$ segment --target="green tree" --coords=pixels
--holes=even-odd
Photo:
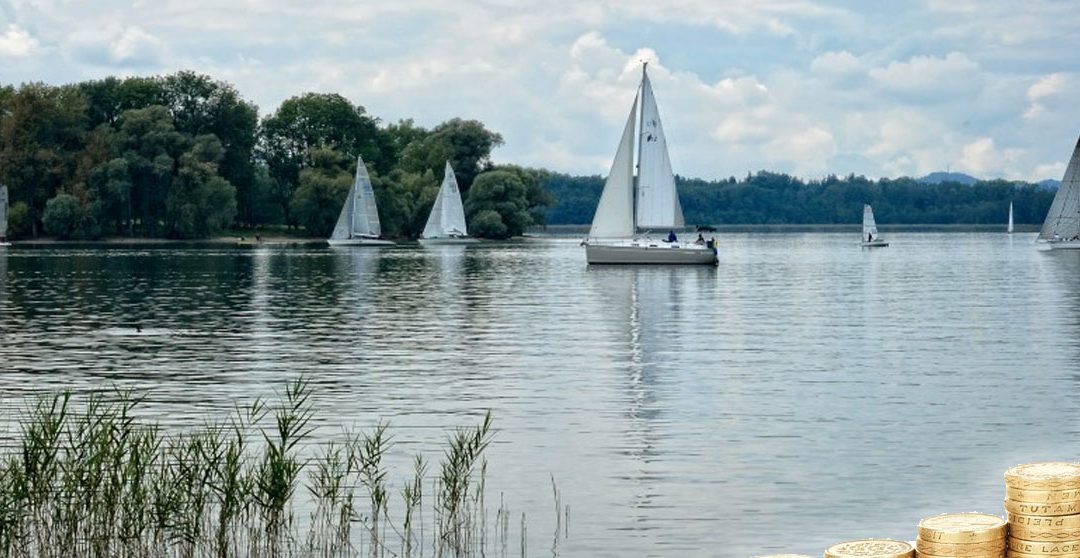
[[[219,231],[230,224],[236,213],[236,189],[225,179],[219,175],[217,166],[224,156],[224,148],[216,137],[210,133],[195,138],[191,149],[181,156],[179,171],[167,196],[165,218],[168,236],[176,238],[191,238],[204,237]]]
[[[350,160],[339,152],[325,148],[316,148],[309,154],[312,165],[300,171],[299,185],[290,203],[292,215],[311,235],[323,237],[330,236],[350,189],[355,168],[350,169]]]
[[[481,122],[474,120],[465,120],[454,118],[437,126],[424,136],[415,138],[402,150],[401,167],[405,170],[421,174],[429,170],[436,176],[441,176],[445,164],[448,160],[453,167],[462,192],[467,192],[480,173],[491,168],[491,151],[504,143],[500,134],[487,130]]]
[[[373,185],[377,200],[382,228],[384,236],[417,238],[422,231],[439,188],[439,183],[431,172],[427,171],[422,174],[407,172],[400,169],[395,169],[386,175],[373,177]]]
[[[122,114],[119,120],[118,144],[129,171],[131,186],[128,215],[129,235],[134,236],[134,226],[138,221],[143,237],[161,234],[166,212],[165,201],[178,170],[180,158],[191,145],[191,138],[177,131],[168,110],[162,106],[153,106],[143,109],[133,109]]]
[[[386,153],[385,140],[374,119],[365,114],[365,109],[336,94],[308,93],[285,100],[275,112],[263,119],[259,126],[258,153],[267,166],[271,177],[275,182],[274,195],[290,222],[289,204],[303,168],[312,166],[311,156],[316,148],[329,148],[340,152],[352,160],[360,154],[373,171],[387,172],[392,164]]]
[[[73,195],[66,193],[61,193],[48,201],[43,215],[44,228],[47,233],[61,239],[69,239],[81,235],[85,214],[83,204]]]
[[[470,230],[479,236],[491,238],[505,238],[522,234],[527,227],[542,223],[542,215],[551,199],[550,195],[539,186],[543,173],[539,171],[508,166],[483,173],[477,177],[465,203],[465,210],[469,223]],[[502,227],[496,226],[491,214],[486,212],[494,212],[498,217]],[[479,223],[474,220],[480,218],[484,219]]]

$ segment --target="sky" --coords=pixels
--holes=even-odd
[[[858,0],[825,2],[812,0],[356,0],[0,0],[0,85],[35,81],[63,84],[115,75],[153,75],[191,69],[230,83],[268,115],[286,98],[310,91],[340,93],[386,124],[408,117],[427,128],[454,117],[480,120],[505,138],[493,160],[577,174],[607,174],[646,60],[677,175],[713,179],[766,170],[813,178],[854,173],[873,177],[919,176],[944,169],[984,178],[1061,179],[1080,130],[1080,9],[1077,0]]]

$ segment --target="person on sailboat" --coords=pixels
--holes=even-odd
[[[699,232],[699,234],[696,240],[695,239],[695,244],[701,245],[705,245],[705,240],[702,234],[702,233]]]
[[[872,237],[872,233],[868,233],[868,237],[867,242],[872,242],[873,238]]]
[[[667,238],[667,242],[672,243],[677,242],[677,236],[674,230],[670,230]]]

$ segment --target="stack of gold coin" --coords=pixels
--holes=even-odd
[[[914,558],[914,549],[909,543],[888,539],[862,539],[838,543],[828,548],[824,554],[824,558]]]
[[[1058,558],[1080,558],[1080,464],[1059,462],[1018,465],[1005,472],[1006,492],[1005,507],[1009,523],[1010,539],[1008,545],[1008,558],[1020,558],[1052,556]]]
[[[1007,524],[1001,517],[977,513],[954,513],[935,516],[923,519],[918,525],[918,537],[915,543],[918,557],[930,558],[1001,558],[1005,555],[1006,547]]]

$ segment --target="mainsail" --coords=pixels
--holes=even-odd
[[[1014,231],[1014,223],[1013,204],[1014,203],[1010,202],[1008,217],[1007,232],[1012,234]]]
[[[633,151],[637,105],[637,97],[635,97],[618,149],[599,201],[590,232],[591,238],[628,238],[634,235]]]
[[[359,237],[377,237],[381,236],[381,230],[374,193],[369,174],[361,157],[358,157],[355,177],[330,239],[338,240]]]
[[[1080,235],[1080,139],[1078,139],[1062,181],[1054,198],[1039,235],[1039,240],[1071,240]]]
[[[655,98],[647,74],[643,68],[641,99],[641,128],[639,134],[639,146],[636,221],[637,227],[644,229],[663,229],[683,226],[683,219],[664,133]]]
[[[453,235],[460,236],[467,236],[465,217],[459,187],[451,165],[448,161],[445,166],[444,177],[428,220],[422,234],[422,238],[441,238]]]
[[[868,239],[870,235],[877,238],[878,232],[875,220],[871,206],[868,204],[864,204],[863,227],[863,238]]]
[[[8,198],[8,190],[6,185],[0,185],[0,239],[4,239],[7,234],[7,216],[9,199]]]

